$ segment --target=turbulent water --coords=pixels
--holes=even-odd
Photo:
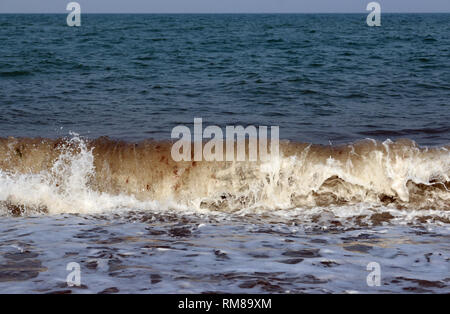
[[[450,152],[447,147],[431,148],[421,148],[409,141],[386,142],[367,141],[335,147],[285,142],[281,144],[279,155],[274,155],[267,161],[237,161],[187,161],[175,162],[171,155],[172,142],[144,142],[132,144],[103,139],[85,142],[76,135],[69,139],[16,139],[12,138],[0,140],[0,157],[1,161],[0,194],[4,208],[14,213],[31,210],[49,213],[91,213],[155,201],[161,204],[173,203],[198,210],[202,209],[225,212],[248,210],[274,211],[283,209],[308,208],[320,206],[343,205],[349,206],[362,203],[369,203],[376,207],[387,205],[400,212],[415,210],[431,219],[436,219],[448,223],[450,211]]]
[[[116,293],[121,292],[273,292],[278,293],[327,292],[450,292],[450,104],[449,36],[450,14],[422,15],[385,15],[382,28],[366,28],[364,15],[86,15],[80,28],[67,28],[64,15],[0,15],[0,178],[0,292]],[[202,117],[208,125],[275,125],[280,127],[280,153],[265,161],[173,161],[170,136],[173,127],[181,123],[191,127],[194,117]],[[74,288],[66,285],[67,263],[75,262],[81,265],[82,285]],[[368,263],[377,262],[381,268],[381,286],[370,287],[366,281]]]

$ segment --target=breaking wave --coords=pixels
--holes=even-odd
[[[147,141],[136,143],[130,143],[101,138],[90,140],[74,135],[69,138],[54,139],[24,138],[0,138],[0,206],[3,211],[18,215],[30,212],[55,213],[97,213],[123,208],[139,209],[143,210],[168,208],[176,210],[191,209],[202,212],[219,212],[223,213],[249,211],[260,213],[282,212],[291,215],[295,213],[311,213],[311,217],[327,210],[353,212],[357,216],[364,210],[382,207],[403,215],[419,214],[425,217],[435,217],[445,223],[449,223],[450,213],[450,152],[448,146],[430,148],[420,147],[410,140],[386,141],[363,140],[352,144],[337,146],[325,146],[302,143],[280,142],[280,155],[266,162],[184,162],[174,162],[170,154],[172,142]]]

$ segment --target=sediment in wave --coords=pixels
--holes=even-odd
[[[279,156],[263,162],[174,161],[171,156],[172,143],[148,141],[136,143],[130,143],[101,138],[94,140],[82,140],[76,136],[68,139],[55,139],[6,138],[0,139],[0,201],[17,210],[30,207],[50,212],[88,212],[96,207],[114,207],[115,202],[126,198],[141,202],[151,201],[176,203],[201,209],[231,211],[254,207],[270,210],[304,207],[367,203],[385,205],[390,204],[398,208],[450,210],[450,147],[422,148],[408,140],[378,142],[370,140],[339,146],[325,146],[303,143],[281,142]]]

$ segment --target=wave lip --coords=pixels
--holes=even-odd
[[[188,207],[203,211],[235,212],[244,210],[269,211],[322,207],[355,205],[364,203],[370,206],[387,206],[408,212],[434,211],[448,220],[450,211],[450,152],[448,146],[432,148],[420,147],[410,140],[384,141],[365,140],[346,145],[334,146],[324,146],[305,143],[280,142],[280,155],[264,162],[183,162],[174,162],[170,154],[172,142],[145,141],[137,143],[130,143],[101,138],[87,141],[75,135],[67,139],[0,138],[0,206],[12,213],[22,213],[28,210],[51,213],[89,213],[118,208],[155,208],[167,203],[169,207]]]

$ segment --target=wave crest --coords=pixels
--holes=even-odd
[[[90,213],[119,208],[155,208],[163,205],[187,207],[205,211],[233,212],[248,209],[272,211],[299,208],[338,206],[366,203],[376,206],[390,206],[399,210],[434,210],[445,213],[450,210],[450,147],[423,148],[408,140],[378,142],[373,140],[365,140],[342,146],[325,146],[302,143],[280,142],[280,156],[265,162],[174,162],[170,156],[171,142],[146,141],[137,143],[130,143],[101,138],[85,141],[75,134],[72,138],[58,139],[0,138],[0,201],[4,209],[14,213],[22,213],[28,210],[52,213]]]

